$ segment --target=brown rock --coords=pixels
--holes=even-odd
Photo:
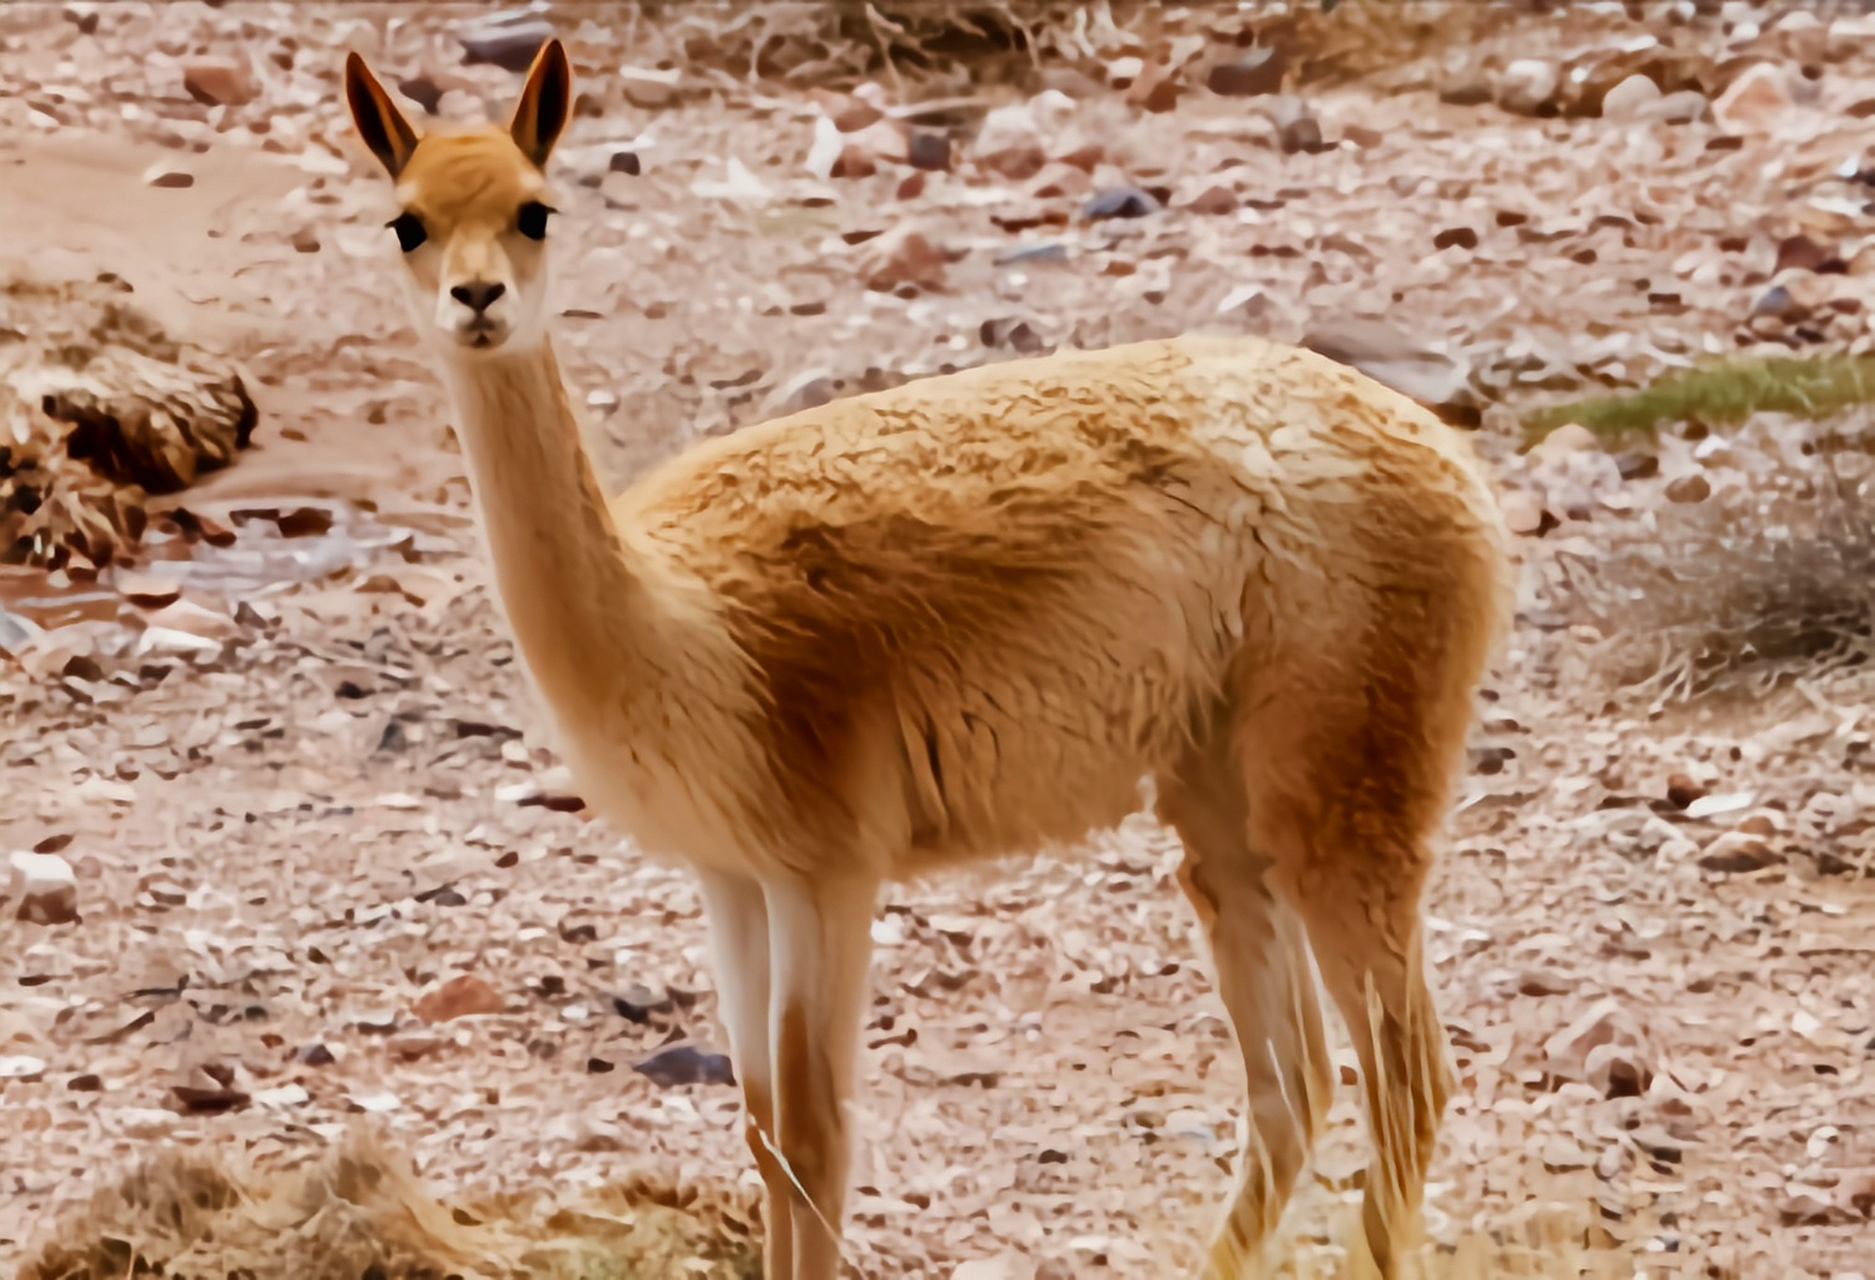
[[[193,99],[206,105],[238,106],[253,101],[259,94],[259,85],[250,65],[232,60],[205,59],[186,63],[183,72],[183,88]]]
[[[1665,494],[1670,501],[1682,504],[1690,504],[1705,501],[1711,494],[1711,484],[1703,474],[1693,473],[1676,478],[1666,485]]]
[[[873,156],[864,147],[853,144],[849,144],[842,149],[831,170],[830,176],[837,178],[861,178],[870,176],[877,172],[877,165]]]
[[[146,608],[159,609],[176,602],[181,597],[181,584],[178,578],[138,572],[120,572],[115,580],[118,590],[130,603]]]
[[[1684,809],[1696,800],[1709,794],[1709,789],[1700,784],[1688,775],[1683,773],[1675,773],[1668,778],[1666,789],[1666,798],[1678,808]]]
[[[1240,207],[1237,195],[1226,186],[1212,185],[1191,199],[1184,207],[1192,212],[1203,215],[1224,215],[1233,213]]]
[[[19,920],[34,924],[55,925],[74,923],[79,919],[77,887],[74,871],[65,859],[54,853],[14,852],[8,860],[9,879],[7,897],[13,904],[13,914]]]
[[[841,99],[828,114],[841,133],[856,133],[883,119],[885,114],[879,105],[865,98],[848,96]]]
[[[1212,92],[1225,96],[1258,96],[1281,92],[1287,64],[1280,50],[1272,47],[1255,47],[1236,59],[1213,66],[1207,77],[1206,85]]]
[[[1843,1206],[1864,1217],[1875,1217],[1875,1167],[1846,1172],[1838,1182],[1839,1197]]]
[[[1783,861],[1782,855],[1771,849],[1763,836],[1751,832],[1731,831],[1719,836],[1706,846],[1697,862],[1704,869],[1726,874],[1739,874],[1753,872]]]
[[[418,999],[413,1006],[413,1012],[426,1023],[434,1024],[462,1017],[499,1013],[507,1006],[497,991],[485,980],[473,974],[463,974],[449,980]]]

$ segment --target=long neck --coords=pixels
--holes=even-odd
[[[551,346],[544,340],[537,348],[517,354],[449,362],[449,376],[465,460],[504,605],[530,673],[559,718],[599,709],[594,700],[619,693],[634,659],[643,653],[651,620],[643,581],[618,535],[585,449]]]

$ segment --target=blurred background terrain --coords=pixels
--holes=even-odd
[[[742,1275],[754,1268],[754,1193],[687,878],[643,863],[583,813],[545,746],[488,589],[440,389],[400,310],[383,178],[349,136],[337,86],[344,50],[361,50],[423,123],[501,117],[546,34],[567,39],[581,90],[575,129],[556,157],[561,356],[615,483],[691,440],[835,397],[1012,356],[1211,328],[1304,343],[1363,368],[1474,431],[1516,533],[1524,578],[1515,640],[1489,685],[1431,909],[1430,945],[1462,1079],[1431,1189],[1432,1273],[1860,1277],[1875,1208],[1875,724],[1870,295],[1875,256],[1875,18],[1850,3],[1083,4],[842,1],[780,5],[18,4],[0,17],[0,839],[0,1273],[79,1280],[161,1263],[174,1275]],[[989,1280],[1172,1275],[1195,1263],[1237,1154],[1238,1067],[1192,944],[1169,836],[1140,819],[1087,852],[894,890],[879,919],[851,1236],[859,1273]],[[1352,1088],[1290,1224],[1300,1272],[1332,1274],[1363,1154]]]

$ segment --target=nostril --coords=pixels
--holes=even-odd
[[[505,293],[505,285],[499,282],[476,281],[454,286],[450,289],[450,295],[456,300],[478,313],[485,311],[491,304]]]

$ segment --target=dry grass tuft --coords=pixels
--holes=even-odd
[[[743,81],[767,80],[825,87],[850,87],[868,79],[950,81],[953,89],[1004,83],[1028,83],[1042,66],[1072,67],[1101,80],[1116,57],[1139,56],[1177,77],[1204,47],[1217,57],[1251,44],[1280,46],[1297,83],[1342,82],[1400,68],[1439,48],[1469,43],[1528,6],[1481,6],[1454,0],[1279,0],[1252,6],[1166,6],[1139,0],[824,0],[818,3],[737,6],[647,6],[648,32],[691,69],[708,68]]]
[[[1582,658],[1603,683],[1613,682],[1623,701],[1646,703],[1650,713],[1708,698],[1762,698],[1776,689],[1870,665],[1875,656],[1875,516],[1865,484],[1838,480],[1827,448],[1805,467],[1780,469],[1694,504],[1664,504],[1647,519],[1610,527],[1607,544],[1594,559],[1557,558],[1561,581],[1554,600],[1566,621],[1587,626]]]
[[[635,1280],[682,1275],[740,1280],[760,1273],[752,1234],[740,1207],[641,1183],[618,1186],[569,1204],[529,1195],[452,1204],[424,1190],[408,1163],[360,1132],[308,1164],[272,1170],[194,1152],[166,1151],[94,1196],[90,1204],[56,1222],[20,1273],[21,1280],[110,1280],[154,1274],[177,1280],[436,1280],[510,1280]]]

